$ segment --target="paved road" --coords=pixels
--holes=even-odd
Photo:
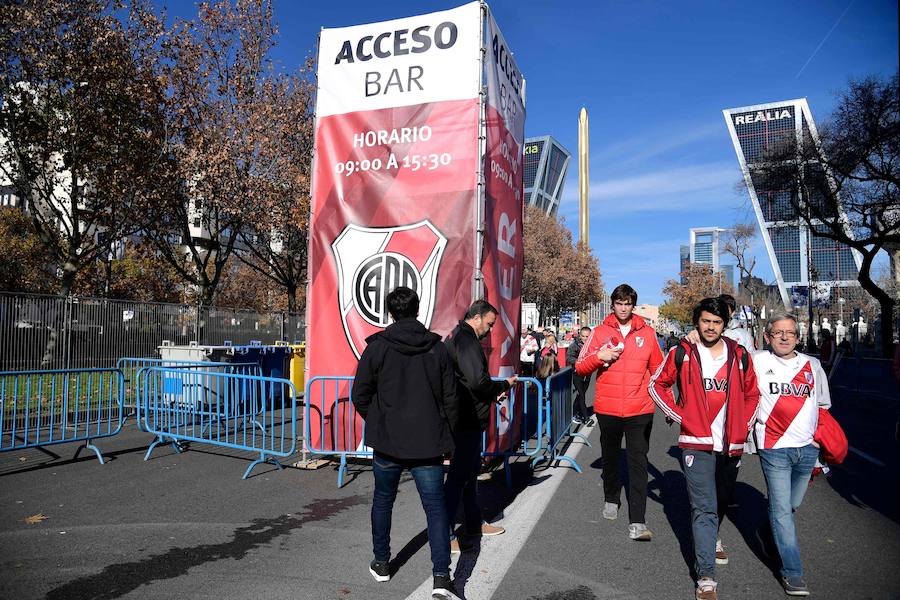
[[[141,459],[150,437],[129,426],[121,436],[100,443],[113,460],[101,467],[89,454],[71,462],[72,446],[51,448],[58,459],[37,450],[1,454],[0,464],[0,597],[20,599],[205,598],[220,600],[258,598],[317,600],[428,598],[430,565],[422,513],[412,480],[404,479],[395,510],[393,540],[397,573],[389,583],[376,584],[366,571],[370,555],[369,510],[373,484],[371,472],[362,469],[351,483],[338,491],[334,471],[258,468],[250,479],[241,481],[247,455],[198,447],[181,455],[162,448],[146,463]],[[648,522],[656,535],[650,544],[628,541],[626,517],[613,522],[601,519],[599,431],[587,431],[592,448],[575,441],[568,449],[585,470],[580,475],[565,467],[530,471],[524,463],[513,466],[513,486],[507,489],[501,473],[480,487],[486,514],[507,526],[508,534],[484,540],[477,550],[455,561],[457,581],[468,599],[557,600],[693,598],[693,587],[688,566],[691,549],[686,494],[673,443],[677,433],[658,418],[652,436]],[[839,399],[834,410],[847,427],[851,442],[857,450],[830,478],[814,482],[797,516],[808,581],[815,598],[866,599],[900,598],[900,457],[892,436],[893,421],[881,410]],[[765,520],[765,489],[756,457],[745,459],[738,486],[737,503],[722,530],[732,561],[719,572],[721,598],[784,598],[757,532]],[[40,513],[48,519],[27,525],[26,517]]]

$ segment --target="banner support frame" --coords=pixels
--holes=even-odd
[[[479,120],[478,133],[476,137],[477,151],[475,216],[476,220],[476,227],[474,239],[475,249],[474,254],[475,258],[474,273],[472,284],[472,301],[484,298],[485,287],[482,267],[484,256],[486,190],[484,176],[484,157],[486,153],[486,96],[484,78],[484,57],[487,50],[485,43],[486,29],[485,13],[489,9],[485,1],[481,0],[479,13],[480,49],[478,57],[478,82]]]

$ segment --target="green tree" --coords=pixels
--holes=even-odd
[[[126,3],[113,0],[27,0],[2,4],[0,15],[0,175],[15,192],[31,220],[33,231],[40,237],[55,267],[57,293],[67,296],[79,271],[109,253],[110,245],[137,231],[145,222],[146,208],[158,200],[153,191],[154,170],[162,155],[163,123],[157,111],[158,99],[154,69],[159,31],[154,17],[141,1]]]
[[[717,296],[722,293],[733,293],[732,287],[728,282],[724,281],[721,272],[715,273],[709,265],[691,263],[686,270],[681,273],[681,278],[684,282],[672,279],[667,281],[662,291],[667,299],[660,308],[660,316],[679,323],[686,328],[692,324],[692,313],[694,308],[703,298]]]
[[[53,258],[47,251],[43,241],[37,233],[29,216],[17,208],[0,208],[0,237],[4,244],[4,250],[0,255],[0,290],[20,292],[43,293],[55,293],[57,281],[53,269]]]

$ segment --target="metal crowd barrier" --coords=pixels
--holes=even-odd
[[[84,447],[94,451],[100,463],[104,464],[102,453],[93,443],[95,439],[113,436],[121,430],[124,420],[123,393],[124,381],[122,372],[116,369],[67,369],[61,370],[0,372],[0,451],[10,451],[80,441],[85,442],[76,449],[75,459]]]
[[[544,430],[548,413],[545,406],[544,388],[540,380],[533,378],[524,378],[520,377],[517,384],[511,388],[507,399],[495,406],[492,434],[489,439],[487,430],[482,436],[482,457],[503,457],[506,484],[511,486],[510,457],[523,457],[535,459],[546,449],[544,445]],[[494,449],[488,448],[491,440],[497,445]],[[494,377],[494,381],[502,381],[506,378]],[[533,436],[535,446],[528,446]]]
[[[590,443],[584,435],[571,431],[573,412],[573,377],[574,371],[571,367],[567,367],[547,378],[547,399],[546,404],[548,428],[548,440],[545,453],[541,456],[535,458],[532,463],[533,466],[545,460],[554,461],[565,461],[573,466],[576,472],[581,473],[582,469],[574,459],[559,452],[559,446],[564,438],[579,438],[590,447]]]
[[[287,457],[294,453],[297,439],[296,389],[289,380],[251,375],[169,367],[151,366],[137,371],[136,386],[140,408],[139,416],[142,429],[157,436],[143,459],[148,460],[153,450],[160,444],[171,444],[178,453],[183,450],[182,442],[195,442],[259,453],[259,458],[251,462],[244,474],[244,480],[257,464],[271,462],[282,470],[278,457]]]
[[[338,470],[338,487],[343,487],[348,468],[347,459],[351,457],[369,459],[373,458],[373,450],[364,446],[365,422],[358,414],[351,401],[354,376],[317,376],[306,382],[305,393],[304,431],[305,451],[315,454],[339,457],[340,463]]]
[[[149,358],[125,357],[117,359],[117,369],[123,373],[124,379],[124,408],[132,410],[124,416],[126,420],[134,413],[140,427],[140,404],[137,400],[136,381],[137,374],[142,368],[154,366],[170,367],[226,373],[258,376],[262,374],[260,364],[253,362],[222,362],[178,360]]]

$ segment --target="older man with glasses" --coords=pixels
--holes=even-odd
[[[781,583],[787,595],[808,596],[809,591],[804,579],[793,512],[800,506],[820,452],[813,438],[818,422],[818,407],[829,408],[831,403],[827,377],[819,360],[796,351],[799,338],[798,320],[792,313],[776,312],[769,318],[765,328],[765,338],[772,349],[755,353],[752,358],[761,395],[754,435],[768,491],[769,516],[776,545],[782,561]]]

